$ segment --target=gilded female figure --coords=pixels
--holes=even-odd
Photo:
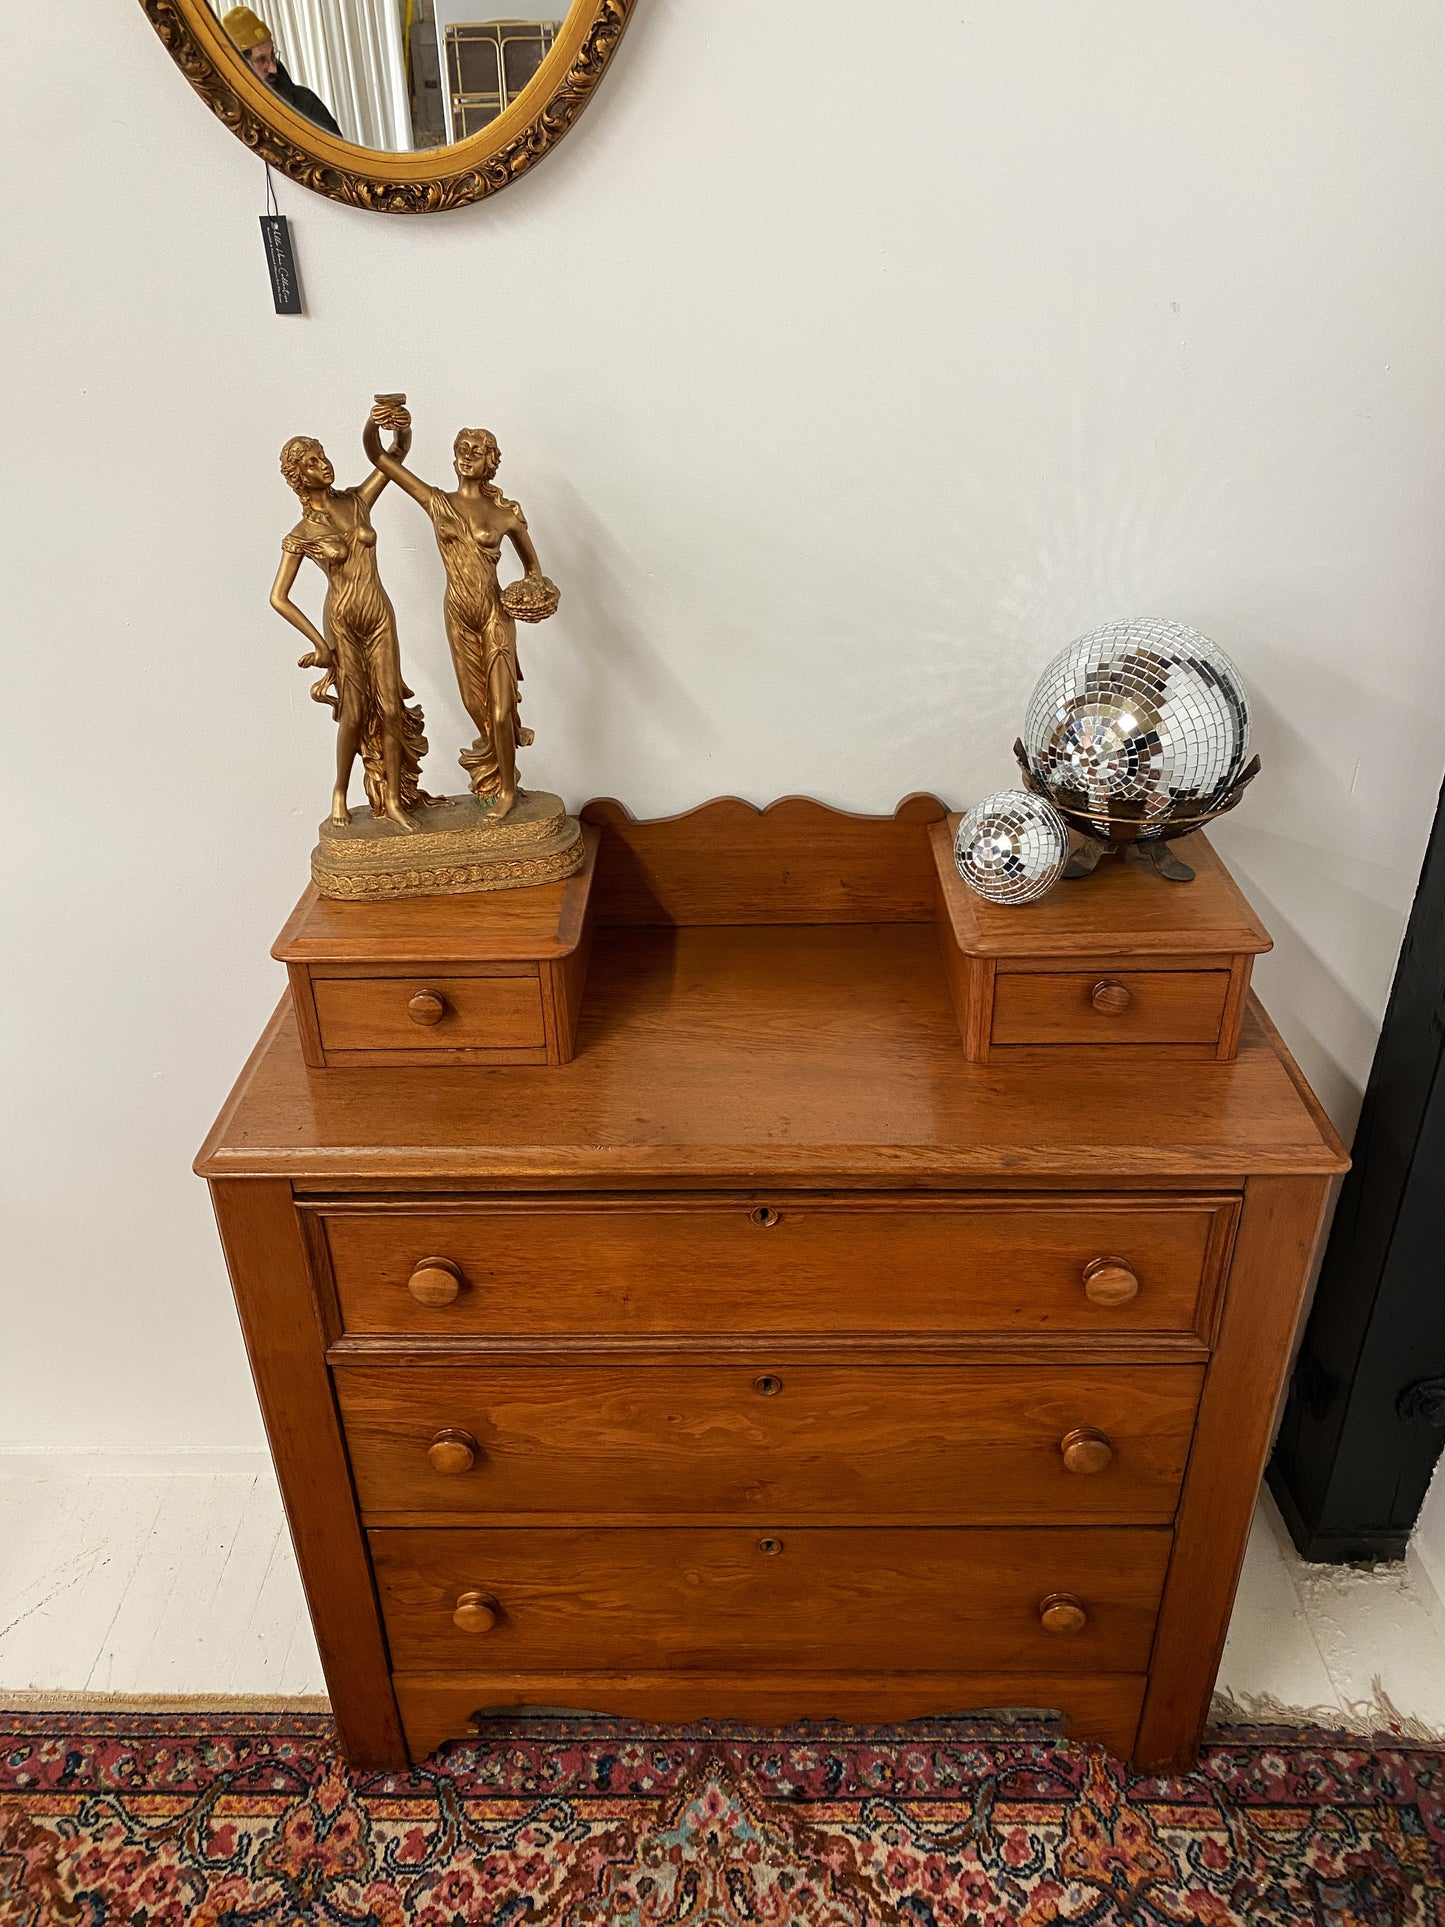
[[[498,443],[487,429],[462,429],[455,438],[453,458],[459,487],[449,492],[427,485],[401,463],[410,439],[410,416],[393,402],[377,404],[364,432],[363,449],[378,471],[406,490],[429,514],[446,574],[445,624],[462,701],[478,733],[476,744],[459,758],[476,796],[494,798],[493,815],[503,817],[513,809],[518,794],[516,749],[533,741],[532,732],[521,725],[515,617],[536,622],[555,612],[557,589],[543,577],[521,510],[492,481],[500,460]],[[510,541],[526,573],[523,579],[500,590],[497,573],[503,541]],[[397,429],[396,445],[390,452],[381,448],[380,427]]]
[[[336,489],[334,471],[319,441],[300,435],[288,441],[281,453],[282,474],[301,500],[304,517],[283,540],[281,562],[271,593],[271,603],[313,646],[298,664],[325,671],[310,692],[314,700],[330,704],[338,726],[336,776],[330,821],[339,825],[351,821],[346,799],[356,755],[361,756],[367,797],[375,814],[410,832],[416,828],[405,813],[424,799],[419,789],[420,759],[426,750],[420,706],[407,706],[411,693],[402,678],[394,612],[378,571],[370,512],[388,478],[377,466],[357,488]],[[328,583],[320,631],[290,597],[302,560],[309,557],[324,571]],[[411,435],[404,428],[395,436],[392,456],[405,455]]]

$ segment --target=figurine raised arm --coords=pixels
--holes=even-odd
[[[419,788],[420,760],[426,749],[423,715],[402,678],[394,612],[379,575],[370,511],[389,478],[378,464],[356,488],[336,489],[334,470],[318,439],[299,435],[286,443],[280,458],[282,474],[301,502],[304,517],[282,542],[282,558],[270,596],[271,605],[306,638],[312,649],[298,663],[325,671],[310,691],[314,700],[330,705],[337,724],[337,761],[330,822],[349,824],[348,783],[359,753],[372,812],[410,833],[415,827],[406,812],[425,800]],[[303,560],[311,558],[328,578],[320,631],[290,597]],[[409,450],[409,429],[399,427],[388,459],[398,459]]]
[[[557,608],[557,590],[542,577],[520,512],[490,484],[497,460],[493,439],[464,433],[458,440],[459,489],[451,496],[429,489],[403,466],[412,440],[404,394],[378,395],[362,437],[372,468],[356,487],[341,489],[319,440],[294,437],[281,452],[281,471],[301,502],[302,518],[284,539],[270,604],[307,640],[302,666],[322,671],[310,695],[330,707],[337,723],[336,773],[330,816],[321,823],[311,861],[312,882],[324,897],[354,902],[515,889],[563,881],[584,868],[588,849],[579,823],[557,794],[516,787],[516,744],[531,739],[518,723],[514,619],[540,620]],[[447,572],[446,622],[459,682],[480,739],[461,759],[472,775],[472,789],[453,796],[428,796],[420,787],[420,762],[427,749],[422,712],[403,680],[395,614],[378,572],[371,508],[392,478],[429,508]],[[325,606],[318,626],[292,597],[304,559],[311,558],[326,576]],[[528,574],[500,591],[495,573],[501,545],[510,538]],[[360,756],[370,808],[348,809],[348,786]]]
[[[428,512],[446,574],[445,625],[461,698],[477,732],[476,743],[459,757],[475,797],[492,799],[493,817],[510,814],[519,794],[515,751],[534,740],[519,716],[521,670],[516,649],[515,620],[542,621],[556,611],[560,595],[542,573],[521,509],[492,482],[501,456],[495,437],[485,429],[461,429],[454,442],[457,489],[448,492],[421,481],[402,464],[410,437],[410,416],[394,397],[379,398],[364,432],[363,449],[380,474],[396,482]],[[510,541],[526,573],[522,579],[500,589],[498,567],[503,541]],[[382,448],[381,428],[398,431],[392,450]]]

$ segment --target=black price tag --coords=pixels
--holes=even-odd
[[[276,314],[298,314],[303,312],[300,288],[287,216],[267,213],[259,217]]]

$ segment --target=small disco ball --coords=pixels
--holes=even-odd
[[[1249,707],[1238,672],[1223,651],[1193,628],[1166,620],[1135,620],[1108,625],[1071,643],[1043,670],[1030,701],[1022,740],[1024,769],[1071,822],[1094,836],[1122,841],[1180,836],[1237,801],[1249,748]]]
[[[1045,893],[1061,876],[1069,851],[1068,829],[1057,811],[1045,799],[1017,789],[993,793],[968,811],[961,820],[954,844],[954,857],[960,876],[977,894],[993,902],[1015,905],[1031,902]]]

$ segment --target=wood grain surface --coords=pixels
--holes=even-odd
[[[800,1721],[835,1720],[880,1725],[930,1716],[1028,1708],[1061,1712],[1071,1737],[1100,1744],[1122,1758],[1131,1750],[1144,1688],[1143,1674],[984,1673],[821,1671],[782,1673],[653,1671],[621,1674],[579,1671],[399,1674],[394,1682],[412,1756],[421,1760],[444,1740],[480,1733],[485,1743],[492,1721],[503,1722],[525,1708],[560,1708],[669,1724],[731,1719],[774,1727]]]
[[[212,1196],[256,1387],[296,1551],[341,1743],[354,1765],[392,1771],[405,1765],[406,1749],[390,1681],[387,1651],[322,1344],[322,1313],[314,1295],[301,1229],[287,1186],[271,1181],[213,1185]]]
[[[1240,1182],[1245,1172],[1336,1172],[1344,1167],[1343,1150],[1302,1101],[1280,1047],[1249,1017],[1236,1061],[1141,1066],[1132,1052],[1044,1047],[1012,1053],[1006,1074],[964,1059],[933,927],[903,924],[600,930],[595,941],[575,1060],[547,1071],[523,1069],[439,1069],[333,1076],[304,1066],[289,1014],[279,1015],[232,1095],[197,1161],[203,1175],[283,1175],[308,1184],[324,1181],[510,1187],[574,1183],[601,1189],[641,1183],[918,1185],[1004,1180]]]
[[[514,987],[532,958],[546,1030],[533,1064],[427,1063],[439,1026],[417,1026],[422,1062],[384,1039],[376,1068],[308,1068],[290,1015],[272,1020],[197,1162],[210,1179],[344,1745],[358,1765],[394,1767],[423,1752],[488,1709],[541,1704],[659,1719],[900,1718],[1002,1705],[1048,1707],[1145,1765],[1186,1763],[1197,1747],[1320,1210],[1344,1149],[1267,1019],[1244,999],[1249,959],[1269,941],[1204,841],[1190,844],[1201,878],[1183,888],[1117,865],[1021,914],[958,895],[941,803],[923,796],[888,818],[852,818],[799,798],[762,810],[728,799],[662,823],[636,823],[615,803],[589,805],[590,896],[575,888],[365,907],[367,952],[347,950],[360,928],[304,902],[285,939],[312,1059],[321,1047],[312,969],[352,996],[359,972],[474,983],[483,962]],[[1070,998],[1116,1038],[1134,1023],[1130,1043],[1072,1041]],[[1003,1034],[1052,1037],[988,1051],[998,986]],[[1129,992],[1093,998],[1101,969]]]
[[[786,1193],[772,1206],[748,1196],[478,1201],[446,1207],[333,1203],[317,1207],[347,1332],[439,1335],[557,1333],[657,1334],[748,1333],[1125,1333],[1209,1331],[1213,1294],[1238,1206],[1229,1196],[1029,1198]],[[420,1305],[405,1286],[418,1260],[442,1256],[460,1272],[462,1290],[445,1306]],[[1139,1281],[1138,1294],[1124,1304],[1098,1305],[1088,1294],[1086,1271],[1099,1258],[1123,1259]]]
[[[757,1672],[799,1669],[1138,1672],[1147,1664],[1171,1534],[1161,1528],[933,1529],[786,1528],[777,1529],[379,1530],[369,1534],[392,1657],[397,1671],[568,1670],[585,1651],[589,1670],[626,1671],[670,1667]],[[1057,1591],[1076,1595],[1087,1609],[1087,1624],[1073,1636],[1053,1637],[1039,1626],[1039,1603]],[[500,1602],[500,1622],[486,1635],[463,1634],[452,1621],[456,1598],[472,1587]]]
[[[980,897],[961,880],[952,856],[952,840],[959,819],[953,815],[930,828],[947,917],[960,948],[981,957],[1082,957],[1095,953],[1141,958],[1152,954],[1261,953],[1273,947],[1271,938],[1204,834],[1190,836],[1180,852],[1196,870],[1195,880],[1186,886],[1163,879],[1150,865],[1105,859],[1088,878],[1062,883],[1026,906],[997,904]]]
[[[1203,1375],[1200,1367],[844,1367],[807,1366],[771,1373],[740,1367],[630,1365],[616,1360],[599,1365],[537,1368],[493,1363],[340,1365],[334,1373],[360,1505],[372,1524],[385,1512],[536,1516],[697,1519],[967,1523],[1169,1523],[1174,1516]],[[1085,1429],[1107,1440],[1100,1471],[1070,1472],[1063,1443]],[[477,1444],[474,1459],[445,1438],[458,1430]],[[433,1449],[459,1472],[438,1472],[428,1454]],[[1075,1458],[1094,1462],[1076,1440]]]
[[[581,942],[585,913],[595,874],[597,834],[583,830],[587,855],[582,871],[563,882],[518,889],[421,897],[384,903],[345,902],[322,897],[313,885],[307,888],[273,946],[271,956],[291,964],[320,965],[366,960],[375,965],[553,959],[568,956]]]
[[[1198,1043],[1216,1047],[1230,982],[1228,970],[1194,971],[1105,970],[1095,966],[1076,972],[998,972],[995,982],[991,1042],[995,1045]],[[1102,984],[1125,991],[1128,1001],[1115,1009],[1094,994]]]
[[[340,979],[313,977],[313,991],[323,1049],[329,1054],[341,1051],[435,1051],[455,1048],[491,1050],[545,1046],[540,982],[536,976],[453,976],[439,971],[425,976]],[[422,1025],[413,1019],[408,1005],[428,991],[443,1005],[438,1021]]]
[[[1249,1179],[1215,1354],[1208,1369],[1180,1517],[1180,1529],[1163,1603],[1135,1758],[1145,1767],[1189,1766],[1195,1758],[1219,1665],[1257,1493],[1281,1396],[1283,1376],[1330,1187],[1324,1179]]]
[[[938,798],[917,793],[903,800],[892,817],[854,815],[799,796],[782,799],[762,810],[737,798],[720,798],[673,818],[638,821],[615,799],[597,799],[583,807],[582,821],[604,832],[598,867],[597,918],[604,925],[677,925],[926,921],[932,914],[934,886],[927,829],[945,815]]]

